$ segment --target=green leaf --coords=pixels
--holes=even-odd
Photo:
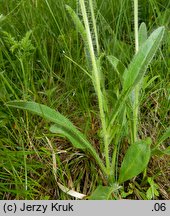
[[[138,52],[134,57],[129,65],[125,70],[123,76],[123,90],[119,97],[119,98],[116,103],[112,113],[110,119],[108,126],[108,130],[110,130],[111,129],[118,114],[122,108],[125,104],[126,100],[128,99],[130,94],[137,84],[139,84],[143,77],[149,64],[156,52],[160,44],[163,37],[165,28],[164,27],[160,27],[154,31],[147,40],[143,43]]]
[[[44,105],[33,102],[16,101],[12,101],[12,102],[7,103],[7,105],[12,107],[19,108],[25,110],[30,111],[46,119],[55,123],[56,125],[54,126],[58,127],[58,130],[63,131],[64,131],[70,135],[71,136],[75,138],[77,142],[75,143],[73,142],[74,147],[82,149],[90,148],[88,147],[91,145],[86,139],[83,134],[81,134],[69,120],[61,114],[53,109],[50,108]]]
[[[109,200],[110,197],[113,191],[113,187],[105,186],[100,186],[102,185],[98,186],[94,192],[93,192],[89,198],[91,200]]]
[[[73,145],[73,146],[77,148],[84,149],[85,147],[86,146],[82,146],[80,143],[80,141],[81,140],[77,139],[77,135],[76,137],[72,135],[73,134],[69,132],[71,131],[64,129],[63,131],[63,129],[60,125],[60,127],[56,124],[54,125],[52,125],[49,130],[50,130],[50,132],[63,135],[63,136],[68,138]]]
[[[108,56],[107,57],[108,61],[109,61],[118,75],[121,81],[122,81],[122,76],[126,68],[124,64],[118,59],[114,56],[112,55]]]
[[[51,130],[58,132],[59,132],[64,135],[70,140],[74,147],[81,149],[85,149],[89,151],[93,156],[100,167],[103,171],[103,172],[107,173],[102,161],[101,160],[93,147],[90,142],[86,139],[85,135],[80,132],[68,119],[58,112],[53,109],[52,109],[47,106],[38,103],[32,102],[16,101],[12,101],[5,104],[8,106],[17,108],[29,111],[34,113],[46,119],[55,123],[55,126],[51,127]]]
[[[127,151],[123,160],[120,170],[119,181],[117,182],[122,183],[131,179],[141,173],[146,168],[150,158],[151,152],[150,148],[151,140],[150,138],[145,139],[147,140],[142,140],[138,141],[130,146]]]
[[[81,134],[69,120],[61,114],[53,109],[50,108],[44,105],[33,102],[16,101],[12,101],[12,102],[7,103],[7,105],[12,107],[19,108],[25,110],[30,111],[46,119],[55,123],[59,130],[60,129],[62,131],[66,131],[70,136],[75,137],[76,141],[77,140],[76,144],[74,143],[72,143],[76,148],[85,149],[89,148],[90,144],[91,145],[87,140],[83,134]]]
[[[154,197],[154,193],[153,192],[152,187],[149,187],[149,188],[146,193],[147,199],[150,200]]]
[[[147,39],[147,31],[146,24],[143,22],[142,22],[139,28],[139,47],[141,47],[141,46]]]
[[[65,5],[67,11],[71,17],[73,21],[77,31],[80,33],[84,42],[86,47],[88,48],[87,34],[86,33],[84,26],[75,12],[69,5]]]
[[[141,46],[138,52],[134,57],[129,65],[128,69],[126,70],[125,71],[123,75],[123,90],[125,91],[130,88],[130,86],[134,85],[134,83],[139,83],[139,81],[143,78],[144,74],[146,71],[148,66],[155,54],[158,49],[163,37],[165,29],[164,27],[160,27],[154,31],[150,36]]]
[[[151,178],[149,176],[147,180],[150,185],[150,186],[146,193],[147,199],[149,200],[153,199],[157,196],[159,196],[159,193],[157,189],[159,189],[159,186],[154,182],[155,181]]]

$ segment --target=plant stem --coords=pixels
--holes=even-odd
[[[83,17],[83,19],[87,35],[87,39],[88,43],[90,56],[92,64],[92,72],[93,80],[92,78],[93,83],[98,99],[100,115],[103,132],[104,141],[105,153],[106,166],[109,174],[110,167],[108,141],[108,136],[106,128],[106,122],[104,110],[104,100],[101,88],[101,84],[100,77],[101,79],[99,68],[97,64],[97,60],[96,59],[94,50],[93,45],[88,19],[86,10],[84,0],[80,0],[80,4]],[[94,18],[94,16],[92,17]],[[93,20],[94,23],[94,19]]]
[[[133,127],[132,132],[133,130],[132,141],[133,143],[137,141],[137,131],[138,121],[139,105],[139,84],[135,87],[134,92],[131,93],[134,95],[133,108]],[[138,0],[134,0],[134,24],[135,40],[135,52],[137,55],[138,50],[139,50],[138,27]]]
[[[100,51],[98,39],[97,29],[95,20],[94,9],[92,0],[89,0],[89,4],[92,18],[93,25],[95,37],[95,41],[96,45],[97,53],[99,56]]]

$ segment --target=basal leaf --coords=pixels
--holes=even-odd
[[[69,130],[64,129],[64,131],[62,127],[57,125],[57,124],[54,125],[52,125],[49,130],[53,133],[64,135],[64,137],[68,138],[68,141],[69,139],[72,144],[73,142],[74,147],[79,148],[81,148],[80,144],[80,140],[76,137],[71,134]]]
[[[85,149],[89,151],[93,156],[98,164],[104,172],[107,172],[101,160],[93,147],[87,139],[84,134],[81,133],[67,118],[58,112],[53,109],[52,109],[47,106],[38,103],[32,102],[17,101],[7,102],[7,106],[13,107],[29,111],[34,113],[50,121],[56,123],[54,124],[56,125],[51,128],[55,131],[56,130],[63,134],[70,140],[74,147],[81,149]]]
[[[151,140],[152,139],[148,138],[145,140],[137,141],[137,142],[131,145],[130,146],[127,151],[124,158],[120,169],[119,179],[118,183],[119,182],[120,184],[136,176],[142,172],[146,168],[150,158],[151,152],[150,148]]]
[[[98,186],[94,192],[90,195],[89,200],[109,200],[110,197],[113,191],[113,188],[108,186],[100,186],[102,185]]]
[[[12,107],[19,108],[25,110],[30,111],[50,121],[54,122],[56,127],[58,127],[58,130],[63,131],[64,131],[68,134],[73,137],[77,140],[76,145],[75,143],[71,143],[76,147],[82,149],[90,148],[88,147],[92,144],[90,144],[82,133],[78,131],[72,123],[64,116],[58,112],[44,105],[33,102],[16,101],[12,101],[12,102],[7,103],[7,105]]]
[[[165,29],[164,27],[160,27],[154,31],[150,36],[141,46],[138,52],[134,57],[129,65],[128,69],[126,70],[125,71],[123,75],[123,90],[125,91],[131,87],[135,83],[137,84],[141,80],[145,73],[148,66],[155,54],[162,40],[164,33]]]

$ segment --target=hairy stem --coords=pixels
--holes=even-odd
[[[139,105],[139,83],[135,88],[133,93],[132,91],[132,93],[134,97],[133,106],[133,124],[132,128],[133,127],[132,131],[133,131],[132,137],[132,141],[133,143],[137,141],[137,131],[138,121]],[[138,0],[134,0],[134,25],[135,41],[135,53],[137,53],[139,49],[138,28]]]
[[[106,120],[104,110],[104,100],[101,88],[101,78],[100,73],[95,54],[93,45],[91,33],[89,24],[87,14],[85,5],[84,0],[80,0],[80,4],[83,17],[83,19],[87,35],[88,47],[92,64],[92,68],[93,83],[98,99],[100,115],[102,125],[104,141],[105,152],[106,166],[109,173],[110,167],[109,155],[108,142],[108,136],[106,128]],[[93,17],[93,23],[94,21],[94,15]],[[92,2],[91,3],[92,5]]]

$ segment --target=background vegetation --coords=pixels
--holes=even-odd
[[[86,67],[84,45],[80,36],[76,30],[74,24],[65,8],[66,3],[79,13],[77,0],[0,0],[0,134],[0,199],[70,199],[74,198],[63,192],[58,186],[57,182],[78,192],[89,195],[94,191],[97,185],[106,185],[105,179],[89,155],[72,147],[68,141],[62,136],[57,136],[49,132],[49,122],[29,113],[7,107],[6,102],[18,99],[39,102],[55,109],[70,119],[84,135],[85,133],[98,152],[99,151],[100,123],[96,96],[88,75],[82,71],[82,67]],[[165,26],[166,30],[163,42],[147,71],[143,83],[140,104],[140,117],[138,135],[142,138],[151,137],[153,146],[169,126],[170,116],[170,12],[170,2],[166,0],[139,0],[139,18],[140,24],[145,21],[149,34],[159,26]],[[108,55],[114,55],[127,66],[134,54],[134,45],[133,2],[125,0],[97,0],[97,26],[99,34],[99,42],[101,50]],[[153,156],[146,171],[134,179],[125,183],[123,191],[119,193],[119,198],[140,199],[170,199],[170,160],[169,155],[160,152]],[[119,79],[107,59],[102,66],[106,79],[107,92],[109,101],[114,102],[119,84]],[[128,146],[128,138],[118,129],[121,140],[119,147],[119,153],[118,164],[122,161]],[[169,145],[170,139],[166,139],[162,144],[160,149],[164,151]],[[57,169],[56,175],[52,172]]]

